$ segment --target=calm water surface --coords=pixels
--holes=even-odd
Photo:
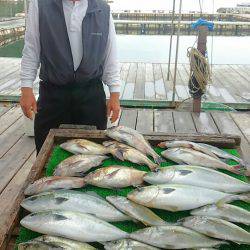
[[[169,36],[151,36],[129,35],[117,35],[119,60],[123,62],[130,62],[134,61],[141,62],[168,62]],[[245,37],[214,37],[213,55],[211,58],[212,44],[212,38],[208,37],[208,47],[209,59],[215,64],[250,64],[250,52],[249,48],[250,40],[250,36]],[[193,36],[180,36],[179,63],[188,63],[187,52],[187,48],[192,47],[197,38]],[[21,57],[21,54],[23,46],[23,41],[21,40],[10,45],[0,48],[0,56],[11,57]],[[174,43],[172,55],[172,62],[174,62],[176,37],[174,37]]]

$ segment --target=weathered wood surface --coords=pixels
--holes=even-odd
[[[170,110],[127,109],[123,109],[119,124],[131,127],[147,134],[149,140],[154,133],[154,138],[160,140],[163,132],[169,140],[176,139],[188,139],[196,141],[201,141],[224,145],[233,145],[239,143],[239,137],[241,138],[242,152],[246,160],[250,162],[250,113],[227,113],[217,112],[196,114],[187,112],[181,112]],[[47,142],[37,160],[34,166],[35,152],[34,139],[26,136],[22,127],[22,116],[20,106],[6,106],[0,105],[0,205],[0,246],[6,243],[6,238],[8,231],[13,229],[13,222],[16,221],[20,202],[23,198],[23,190],[27,183],[39,177],[47,160],[54,142],[52,133],[48,138]],[[64,132],[58,132],[55,136],[75,136],[77,131],[81,133],[82,130],[78,129],[72,131],[69,129],[63,129]],[[158,65],[154,70],[158,75],[159,70]],[[103,137],[104,136],[100,133],[95,136]],[[229,134],[227,137],[220,134]],[[124,72],[128,70],[127,64]],[[94,132],[89,131],[89,136]],[[240,137],[231,136],[234,134]],[[126,72],[123,77],[126,78]]]
[[[173,93],[173,76],[174,65],[171,65],[171,69],[170,80],[167,80],[167,64],[149,63],[137,63],[120,63],[121,83],[122,81],[121,92],[121,98],[124,100],[162,100],[171,101]],[[213,67],[212,84],[209,86],[206,95],[206,102],[218,102],[232,104],[242,103],[250,105],[250,65],[214,65]],[[2,58],[0,60],[0,95],[19,95],[20,81],[20,59],[12,58]],[[177,72],[176,93],[176,101],[180,102],[190,97],[188,88],[189,74],[189,64],[179,64]],[[38,94],[38,80],[37,78],[34,88],[35,93]],[[109,98],[109,93],[106,85],[104,90]]]

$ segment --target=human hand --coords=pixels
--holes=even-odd
[[[22,88],[21,89],[21,93],[20,104],[23,112],[25,116],[32,120],[33,118],[33,113],[37,114],[37,105],[35,97],[33,93],[33,89],[28,87],[24,87]]]
[[[119,118],[120,110],[120,103],[119,99],[120,93],[118,92],[114,92],[110,94],[110,98],[107,102],[107,116],[110,117],[111,122],[114,123]]]

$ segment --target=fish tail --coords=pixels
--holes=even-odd
[[[229,166],[227,170],[229,170],[229,171],[239,175],[246,175],[247,173],[247,169],[246,167],[241,165],[242,164],[237,164],[239,165]]]
[[[166,143],[164,142],[162,142],[157,145],[157,146],[161,148],[166,148]]]
[[[249,203],[250,201],[250,193],[246,193],[248,194],[236,195],[230,195],[220,200],[215,204],[219,207],[220,207],[227,203],[231,203],[231,202],[239,200],[242,201]]]
[[[154,158],[154,162],[159,165],[164,162],[166,161],[162,158],[162,157],[158,155],[154,155],[153,158]]]

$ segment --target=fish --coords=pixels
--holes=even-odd
[[[116,126],[118,127],[113,127],[106,130],[105,134],[109,137],[113,139],[126,144],[140,151],[144,154],[153,157],[155,163],[159,164],[164,161],[163,160],[153,149],[150,145],[148,141],[146,141],[144,137],[139,133],[135,130],[124,126]]]
[[[108,201],[118,209],[125,214],[126,214],[132,218],[143,223],[144,225],[149,226],[154,226],[167,225],[168,223],[162,219],[157,215],[149,209],[141,205],[135,203],[129,200],[125,197],[119,196],[107,196],[106,199]]]
[[[91,185],[104,188],[115,189],[113,188],[118,189],[127,187],[132,186],[138,186],[142,184],[143,182],[143,177],[146,173],[147,172],[137,170],[132,168],[133,167],[126,167],[122,166],[114,165],[115,166],[105,167],[98,169],[84,177],[84,182]]]
[[[150,172],[145,175],[143,179],[148,183],[153,184],[179,184],[190,185],[208,188],[228,193],[241,193],[250,191],[250,184],[237,179],[230,176],[226,174],[219,172],[215,170],[203,167],[187,165],[175,165],[177,166],[172,166],[159,169],[153,172]]]
[[[188,141],[170,141],[172,142],[165,141],[167,142],[162,142],[159,144],[157,145],[161,148],[187,148],[202,152],[203,153],[209,155],[214,158],[219,159],[216,154],[212,152],[209,148],[205,147],[204,147],[200,144]]]
[[[202,247],[212,247],[221,245],[226,243],[223,241],[215,240],[187,228],[180,226],[158,226],[156,227],[149,227],[136,231],[130,235],[130,238],[148,244],[161,248],[166,249],[182,249]]]
[[[36,212],[50,210],[67,210],[91,214],[101,219],[109,222],[113,222],[131,220],[129,216],[124,215],[123,213],[118,210],[104,199],[96,194],[95,192],[82,192],[71,190],[60,190],[58,191],[48,192],[29,197],[25,199],[21,202],[21,206],[27,210],[31,212]]]
[[[33,195],[48,191],[60,189],[72,189],[81,188],[86,185],[85,184],[84,180],[82,178],[72,177],[66,177],[55,176],[51,177],[46,177],[39,179],[31,184],[25,189],[24,194],[27,195]]]
[[[209,168],[220,169],[224,169],[237,174],[243,174],[245,171],[245,167],[243,167],[239,165],[235,166],[231,166],[221,161],[203,153],[196,151],[192,149],[182,148],[174,148],[161,152],[162,156],[175,162],[179,164],[197,165]]]
[[[67,249],[66,246],[68,245],[62,244],[64,243],[58,244],[53,242],[49,243],[37,241],[27,241],[29,242],[19,243],[18,246],[18,250],[62,250]]]
[[[205,148],[211,151],[211,152],[219,157],[224,159],[228,159],[233,160],[239,163],[243,166],[246,164],[244,160],[227,152],[216,147],[211,145],[202,143],[197,143],[204,148]]]
[[[231,202],[235,200],[242,200],[248,202],[250,201],[249,195],[235,195],[229,194],[214,190],[200,187],[186,185],[174,184],[166,184],[162,185],[155,185],[143,187],[138,188],[130,192],[127,196],[128,199],[147,207],[161,209],[174,212],[179,211],[191,210],[200,207],[211,204],[218,203],[222,203]]]
[[[141,164],[148,166],[150,169],[152,171],[160,167],[158,165],[154,163],[144,154],[138,150],[136,149],[121,143],[117,142],[104,142],[104,146],[105,145],[108,147],[113,148],[114,156],[119,159],[123,161],[126,160],[132,162],[132,163]]]
[[[136,241],[129,239],[124,239],[122,240],[110,242],[107,242],[103,243],[104,245],[105,250],[156,250],[160,249],[140,242],[138,241]]]
[[[68,239],[61,237],[51,236],[47,235],[43,235],[39,237],[38,237],[32,240],[34,241],[48,243],[62,244],[66,247],[62,249],[73,250],[95,250],[96,248],[86,243],[81,242]]]
[[[60,163],[56,168],[54,172],[54,176],[81,176],[92,168],[95,167],[100,166],[103,162],[105,160],[109,158],[110,157],[99,155],[75,155],[73,156],[68,158]]]
[[[106,155],[110,153],[110,150],[102,145],[85,139],[73,139],[75,140],[70,140],[66,142],[61,144],[60,147],[65,150],[71,153],[76,155],[80,154],[87,155]]]
[[[129,234],[106,222],[92,215],[91,215],[78,212],[55,210],[32,213],[23,218],[20,222],[22,226],[36,232],[43,234],[47,234],[53,236],[65,237],[66,238],[82,242],[101,242],[112,241],[127,238],[129,237]]]
[[[240,223],[250,226],[250,212],[247,210],[240,207],[229,204],[224,204],[220,206],[214,204],[212,205],[208,205],[204,207],[199,208],[192,211],[191,210],[191,215],[200,216],[205,216],[214,217],[229,221],[231,222]]]
[[[250,244],[250,233],[238,226],[230,222],[221,219],[205,216],[192,216],[184,218],[183,226],[191,229],[201,233],[208,236],[219,239],[226,240],[238,243],[239,244]]]

